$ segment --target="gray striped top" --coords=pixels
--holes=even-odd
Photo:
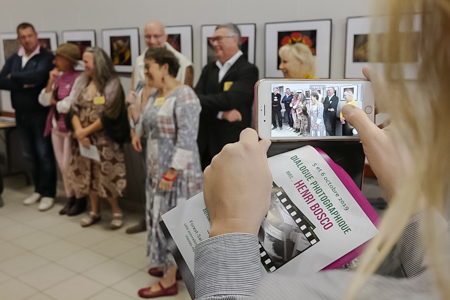
[[[197,300],[212,299],[230,300],[234,299],[281,299],[285,300],[294,299],[343,299],[352,279],[354,272],[339,270],[322,272],[303,278],[294,278],[275,273],[262,279],[261,268],[261,263],[257,237],[250,234],[235,233],[213,237],[198,244],[195,250],[195,286]],[[417,219],[413,219],[406,229],[396,245],[378,271],[366,284],[357,299],[405,299],[409,300],[428,299],[441,299],[433,290],[433,285],[423,265],[423,253],[418,245],[418,224]]]

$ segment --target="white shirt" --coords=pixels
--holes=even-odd
[[[243,55],[243,53],[240,49],[238,52],[222,65],[220,62],[221,61],[216,61],[216,64],[219,69],[218,82],[220,83],[225,75],[232,66],[239,58],[239,57]]]
[[[238,50],[238,52],[222,65],[217,59],[216,64],[219,69],[218,82],[220,83],[225,75],[228,71],[239,58],[239,57],[243,55],[243,52],[240,50]],[[221,120],[223,116],[223,112],[221,111],[217,114],[217,118]]]
[[[170,44],[166,42],[165,45],[166,49],[172,52],[178,60],[180,67],[176,76],[176,80],[183,84],[184,84],[185,80],[185,74],[188,67],[193,65],[191,61],[190,61],[182,54],[173,48]],[[145,52],[138,56],[135,63],[133,79],[134,86],[133,89],[135,90],[140,80],[141,81],[145,81],[144,69],[145,63]]]
[[[38,45],[34,51],[28,56],[26,56],[24,47],[23,46],[19,49],[18,54],[18,56],[22,57],[22,68],[24,68],[28,61],[34,56],[40,53],[40,45]]]

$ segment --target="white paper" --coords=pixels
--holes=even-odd
[[[89,149],[86,148],[81,145],[81,143],[79,143],[80,153],[83,156],[90,159],[100,162],[100,158],[99,154],[98,149],[97,147],[91,144],[89,145]]]
[[[261,256],[270,255],[262,260],[262,265],[269,273],[276,271],[290,276],[315,273],[347,254],[376,235],[377,229],[328,164],[314,148],[308,146],[268,158],[268,160],[274,182],[272,193],[271,207],[261,227],[259,236],[261,247]],[[189,268],[194,275],[194,250],[196,245],[209,237],[210,226],[208,213],[201,193],[162,216],[163,220]]]

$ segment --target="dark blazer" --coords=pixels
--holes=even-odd
[[[40,53],[30,58],[24,68],[22,68],[22,58],[16,53],[9,57],[0,73],[0,89],[8,90],[11,91],[11,97],[12,105],[16,112],[16,115],[20,115],[26,113],[48,113],[48,107],[43,107],[38,101],[38,97],[41,91],[46,85],[49,77],[49,73],[54,67],[53,63],[54,55],[46,49],[41,47],[40,49]],[[7,77],[11,74],[10,78]],[[24,87],[26,85],[29,87]]]
[[[256,66],[250,63],[241,55],[225,75],[220,83],[218,81],[219,68],[217,67],[216,62],[212,62],[203,68],[200,79],[194,89],[200,100],[202,108],[199,127],[198,142],[200,154],[204,155],[207,150],[211,158],[215,155],[220,152],[224,145],[238,141],[240,132],[244,129],[251,126],[252,112],[252,108],[254,97],[254,86],[258,79],[258,70]],[[242,121],[231,123],[225,120],[221,120],[216,117],[219,111],[228,111],[236,108],[242,114]],[[228,91],[224,91],[224,84],[227,82],[233,82]]]
[[[323,106],[324,104],[324,114],[327,115],[331,116],[332,115],[336,115],[337,107],[339,102],[339,98],[335,95],[333,95],[330,100],[328,96],[327,96],[324,101]],[[332,108],[335,110],[331,112],[327,109]]]

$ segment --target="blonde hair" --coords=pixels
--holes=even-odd
[[[301,61],[304,63],[306,71],[307,72],[314,76],[316,72],[316,57],[312,53],[311,49],[306,45],[302,43],[297,43],[293,44],[287,45],[282,46],[279,50],[279,56],[284,57],[289,56]]]
[[[345,91],[343,95],[345,96],[346,94],[350,96],[351,99],[354,99],[354,94],[350,91]]]
[[[373,20],[373,33],[379,22],[386,24],[388,28],[384,41],[370,37],[370,59],[374,62],[384,61],[385,71],[385,82],[374,73],[372,79],[375,91],[385,91],[384,95],[377,94],[377,106],[379,110],[389,112],[392,124],[397,130],[390,133],[396,134],[393,139],[396,143],[397,156],[410,158],[396,173],[396,189],[390,200],[390,207],[386,212],[379,227],[379,233],[370,243],[364,254],[345,299],[355,299],[363,286],[369,278],[378,268],[399,238],[413,215],[419,212],[422,214],[420,221],[420,233],[421,246],[426,250],[427,264],[442,299],[450,299],[450,282],[447,246],[447,230],[441,223],[436,221],[436,211],[444,216],[444,211],[450,174],[450,135],[448,131],[450,124],[448,114],[450,103],[445,97],[448,92],[450,58],[448,52],[450,41],[450,2],[446,0],[385,0],[376,2],[381,11],[376,10],[378,17]],[[405,64],[401,59],[418,48],[417,79],[413,82],[415,90],[411,90],[411,83],[405,79]],[[403,33],[414,31],[414,14],[419,14],[421,25],[421,32],[418,43],[413,35]],[[386,14],[385,8],[389,10],[388,17],[380,17]]]

